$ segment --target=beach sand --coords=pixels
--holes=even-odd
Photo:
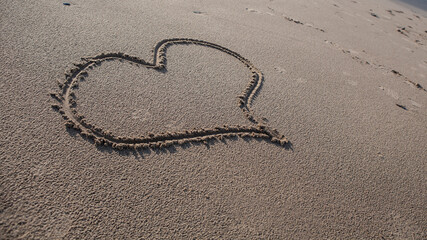
[[[59,1],[5,1],[1,6],[0,155],[0,239],[427,239],[427,15],[425,11],[389,0],[369,1],[365,0],[267,1],[134,1],[72,0],[68,6]],[[152,47],[166,39],[169,44],[162,53]],[[172,38],[196,39],[186,43]]]

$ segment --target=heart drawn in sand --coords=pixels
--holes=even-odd
[[[81,135],[91,140],[97,145],[101,145],[110,146],[116,149],[158,148],[167,147],[176,144],[183,144],[191,142],[206,142],[211,139],[219,139],[238,136],[243,137],[263,138],[275,143],[285,146],[288,142],[284,136],[279,134],[278,131],[267,126],[256,118],[251,109],[251,105],[254,97],[259,91],[263,81],[263,73],[258,69],[248,60],[237,53],[219,45],[200,40],[181,38],[176,38],[172,39],[166,39],[157,43],[154,48],[153,62],[147,62],[142,59],[122,53],[105,53],[95,56],[82,58],[82,62],[75,64],[75,67],[65,73],[65,82],[57,82],[61,90],[57,93],[51,93],[51,95],[58,103],[51,106],[61,114],[65,121],[65,125],[80,132]],[[252,76],[246,88],[238,98],[238,106],[242,111],[243,115],[252,123],[252,126],[230,126],[226,125],[213,128],[204,128],[192,130],[186,130],[169,133],[150,134],[146,136],[135,137],[131,136],[115,136],[110,131],[102,129],[88,122],[76,109],[76,97],[73,91],[78,85],[79,81],[83,80],[88,75],[87,70],[105,61],[120,60],[138,64],[153,69],[160,71],[166,69],[166,48],[176,44],[194,44],[212,48],[232,56],[241,62],[248,70],[252,72]]]

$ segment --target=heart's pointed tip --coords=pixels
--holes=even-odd
[[[285,146],[290,143],[289,142],[286,138],[283,137],[281,138],[274,137],[271,137],[271,142],[278,144],[282,146]]]

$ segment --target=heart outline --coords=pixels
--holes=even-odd
[[[58,93],[49,94],[60,104],[53,104],[52,108],[58,111],[62,116],[65,121],[65,126],[79,131],[82,136],[87,138],[93,140],[96,145],[101,145],[110,146],[119,150],[125,149],[152,148],[157,148],[168,147],[175,144],[183,144],[191,142],[202,142],[206,143],[209,139],[220,139],[228,137],[248,137],[268,139],[272,142],[284,146],[288,144],[288,140],[275,129],[270,128],[264,123],[256,118],[251,109],[252,102],[259,91],[264,79],[262,72],[257,68],[247,59],[235,52],[219,45],[201,40],[185,38],[172,38],[162,40],[155,45],[153,52],[153,62],[147,62],[143,59],[125,54],[120,52],[116,53],[102,53],[93,57],[87,57],[81,58],[82,62],[73,64],[76,66],[66,72],[64,82],[58,81],[58,85],[61,91]],[[251,80],[241,95],[238,96],[238,106],[242,109],[244,116],[255,126],[229,126],[225,125],[221,127],[209,128],[203,128],[178,132],[154,134],[150,134],[146,137],[129,137],[117,136],[90,123],[82,115],[77,112],[76,107],[75,95],[73,89],[78,86],[78,82],[88,76],[87,69],[109,60],[123,60],[139,64],[149,68],[161,71],[166,70],[166,51],[168,47],[178,44],[194,44],[212,48],[228,54],[234,57],[244,64],[252,73]]]

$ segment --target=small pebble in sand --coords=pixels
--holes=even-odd
[[[65,2],[64,1],[63,5],[68,6],[70,6],[72,4]]]

